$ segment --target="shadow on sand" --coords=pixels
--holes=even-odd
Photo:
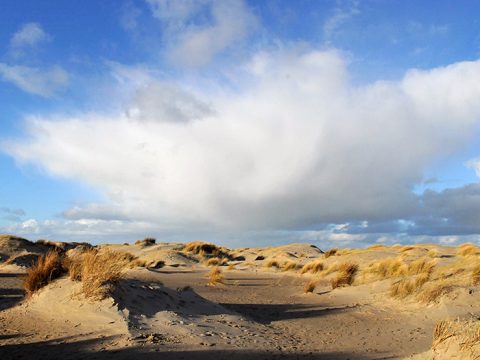
[[[181,350],[169,348],[164,345],[154,345],[146,347],[131,347],[119,349],[93,351],[103,345],[98,339],[92,339],[66,343],[70,340],[66,338],[27,344],[3,345],[0,349],[0,359],[5,360],[34,357],[36,359],[113,359],[117,360],[124,359],[147,360],[151,359],[174,360],[180,359],[191,360],[209,360],[214,359],[243,360],[247,359],[258,360],[280,359],[285,360],[317,360],[338,359],[363,360],[379,358],[377,354],[356,354],[344,352],[311,353],[291,353],[272,351],[246,350],[216,350],[209,348],[202,350]],[[116,340],[113,338],[104,338],[102,342]]]
[[[319,306],[296,304],[234,304],[222,303],[221,305],[227,309],[233,311],[262,324],[269,324],[274,321],[294,319],[311,318],[319,317],[334,313],[349,311],[357,306],[347,306],[331,308],[327,308]]]

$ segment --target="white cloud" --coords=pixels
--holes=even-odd
[[[361,86],[351,85],[344,59],[335,51],[263,53],[264,65],[251,72],[239,71],[234,89],[207,93],[208,84],[191,91],[191,99],[207,99],[212,110],[199,117],[190,112],[171,113],[166,102],[149,101],[162,96],[164,89],[146,87],[136,92],[134,105],[157,121],[136,121],[123,113],[108,115],[87,114],[76,117],[31,118],[27,121],[28,137],[4,143],[3,148],[20,162],[39,164],[51,173],[89,183],[107,194],[113,207],[123,209],[126,217],[137,222],[154,223],[169,229],[258,229],[302,227],[317,223],[341,223],[367,220],[369,229],[377,221],[396,219],[417,213],[418,198],[412,191],[414,185],[422,181],[424,169],[435,160],[461,149],[471,138],[480,117],[480,61],[459,63],[426,71],[411,70],[399,81],[380,81]],[[185,92],[168,93],[169,102],[184,101]],[[176,115],[180,121],[172,121]]]
[[[242,0],[208,0],[202,1],[180,0],[147,0],[151,7],[153,15],[165,25],[165,35],[168,45],[167,53],[169,59],[173,64],[192,67],[202,66],[210,63],[215,56],[231,46],[236,45],[251,33],[257,24],[257,19]],[[211,17],[210,22],[204,19]],[[205,10],[209,16],[204,15]]]
[[[44,31],[40,24],[36,23],[26,23],[13,35],[10,41],[10,46],[13,51],[21,51],[26,48],[31,48],[42,42],[51,41],[51,36]]]
[[[56,66],[46,69],[16,65],[8,65],[4,63],[0,63],[0,78],[15,85],[24,91],[29,93],[45,97],[49,97],[53,96],[67,85],[69,81],[68,73],[62,67]]]

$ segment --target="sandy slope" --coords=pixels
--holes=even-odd
[[[303,294],[303,284],[315,276],[292,271],[286,272],[264,266],[270,260],[295,261],[301,264],[323,256],[319,249],[301,243],[275,248],[233,250],[231,257],[236,269],[223,268],[226,279],[223,285],[209,286],[206,276],[209,270],[199,256],[182,253],[183,246],[178,244],[160,244],[149,246],[137,245],[108,245],[117,251],[127,251],[152,264],[163,260],[167,265],[161,268],[136,267],[128,271],[111,298],[98,302],[87,301],[81,293],[79,284],[66,279],[57,280],[41,290],[28,301],[22,302],[21,277],[26,268],[0,265],[0,359],[30,357],[34,353],[36,358],[108,358],[217,359],[388,359],[393,358],[446,359],[456,355],[456,338],[441,343],[431,352],[433,330],[437,321],[447,318],[478,316],[480,309],[479,287],[459,287],[433,304],[423,305],[412,299],[396,300],[388,297],[389,279],[332,290],[326,278],[320,281],[313,294]],[[399,249],[393,246],[367,250],[347,250],[323,260],[327,264],[339,261],[355,261],[362,265],[381,259],[398,256]],[[434,248],[442,254],[435,260],[440,265],[451,264],[455,249],[430,246],[420,247],[404,250],[405,258],[423,257]]]

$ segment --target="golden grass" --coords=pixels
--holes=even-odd
[[[315,290],[317,283],[314,281],[309,281],[305,283],[304,288],[304,293],[313,293],[314,289]]]
[[[457,252],[456,252],[458,256],[463,256],[476,255],[480,254],[479,248],[473,244],[467,243],[459,246],[458,245]]]
[[[416,285],[414,280],[406,278],[404,278],[391,284],[390,289],[390,296],[395,298],[399,298],[402,299],[414,293],[415,289],[416,289],[415,285]]]
[[[337,255],[335,254],[339,251],[338,250],[337,248],[333,248],[329,250],[324,253],[324,257],[327,258],[331,256]]]
[[[109,250],[103,251],[89,250],[82,254],[81,265],[81,273],[80,278],[82,282],[82,290],[86,297],[96,300],[101,300],[111,295],[116,283],[121,279],[125,268],[130,264],[130,257],[124,253],[116,252]]]
[[[430,261],[426,259],[420,259],[410,263],[408,266],[408,275],[416,275],[422,273],[431,273],[433,270],[435,266],[435,262],[434,261]]]
[[[475,286],[480,284],[480,264],[474,267],[472,271],[472,285],[474,285]]]
[[[200,241],[196,241],[187,243],[183,249],[184,252],[196,254],[202,256],[207,256],[205,255],[213,256],[221,258],[228,257],[228,249],[221,247],[217,246],[213,244]]]
[[[441,344],[450,339],[456,338],[455,340],[459,345],[460,350],[465,351],[471,351],[469,358],[478,358],[478,348],[475,350],[472,348],[480,345],[480,322],[475,319],[461,321],[459,320],[450,321],[452,320],[444,320],[437,323],[434,330],[432,348],[436,348]]]
[[[221,262],[219,258],[213,257],[215,258],[211,258],[207,260],[206,265],[209,266],[218,266]]]
[[[343,286],[348,286],[353,283],[354,277],[358,270],[358,264],[346,262],[339,265],[338,272],[337,276],[331,280],[332,289]]]
[[[409,251],[415,249],[415,247],[411,246],[403,246],[398,250],[402,253],[408,252]]]
[[[227,270],[234,270],[236,265],[235,263],[232,263],[228,265]]]
[[[142,240],[139,240],[135,241],[135,245],[148,246],[155,245],[156,241],[156,239],[151,237],[147,237]]]
[[[364,274],[370,274],[374,275],[378,279],[383,279],[393,277],[404,276],[407,272],[407,267],[403,260],[399,258],[388,258],[386,259],[372,263],[366,268],[363,271]]]
[[[376,244],[374,245],[368,246],[367,249],[372,250],[377,250],[383,248],[387,247],[386,246],[382,244]]]
[[[302,268],[300,272],[301,274],[310,273],[317,273],[323,270],[324,270],[324,263],[318,260],[314,260],[305,264]]]
[[[27,270],[26,276],[24,280],[23,285],[28,297],[29,297],[39,289],[45,286],[53,280],[59,277],[65,272],[62,264],[62,260],[59,254],[55,251],[51,251],[46,254],[39,257],[36,264]]]
[[[443,296],[449,293],[454,289],[455,285],[450,281],[441,280],[441,281],[431,284],[420,292],[417,297],[418,300],[423,303],[431,303],[436,302]]]
[[[208,275],[208,279],[209,281],[208,285],[215,286],[219,284],[223,284],[224,280],[224,277],[220,268],[218,267],[216,267],[212,269]]]
[[[298,267],[299,266],[296,262],[292,261],[288,261],[283,264],[282,269],[283,271],[287,271],[296,270]]]
[[[279,268],[281,267],[280,263],[276,260],[274,259],[272,259],[268,261],[265,265],[265,267],[270,268],[274,267]]]

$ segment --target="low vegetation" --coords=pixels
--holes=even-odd
[[[225,283],[224,282],[224,277],[220,268],[219,267],[215,267],[209,272],[208,277],[209,282],[208,285],[213,286],[214,286]]]
[[[457,255],[461,256],[478,255],[480,254],[479,248],[473,244],[467,243],[459,246],[458,245],[457,251]]]
[[[323,262],[318,260],[314,260],[305,264],[302,268],[300,272],[301,274],[310,273],[314,274],[318,273],[323,270],[324,270],[324,266]]]
[[[39,289],[45,286],[53,280],[58,278],[64,274],[64,269],[61,256],[56,251],[51,251],[46,254],[39,256],[37,262],[32,267],[27,270],[27,273],[23,283],[25,289],[28,297],[29,297]]]
[[[265,267],[269,268],[276,267],[274,268],[279,268],[281,267],[280,263],[276,260],[274,259],[272,259],[266,262]]]
[[[346,262],[339,265],[338,272],[335,278],[331,279],[331,285],[332,289],[334,289],[343,286],[348,286],[352,284],[355,276],[358,270],[358,264]]]
[[[200,241],[191,242],[186,244],[182,250],[186,253],[191,253],[205,257],[211,256],[221,258],[229,258],[229,250],[223,247],[220,247],[213,244]]]
[[[338,250],[337,248],[333,248],[329,250],[324,253],[324,257],[326,258],[330,258],[328,257],[333,256],[337,254]]]
[[[304,288],[304,292],[307,293],[313,293],[314,289],[315,290],[317,283],[314,281],[309,281],[305,283]]]
[[[434,330],[432,348],[434,353],[438,350],[443,347],[448,349],[455,342],[460,353],[454,354],[459,358],[477,359],[480,358],[480,321],[477,319],[471,319],[469,320],[444,320],[437,323]]]
[[[474,267],[472,271],[472,285],[474,285],[475,286],[480,284],[480,264]]]
[[[282,267],[282,270],[285,271],[297,270],[299,267],[299,266],[296,262],[292,261],[288,261],[284,263]]]
[[[135,245],[146,246],[151,246],[156,244],[156,239],[151,237],[147,237],[142,240],[139,240],[135,241]]]
[[[109,296],[113,292],[115,285],[121,278],[124,272],[136,259],[133,255],[123,252],[115,252],[110,250],[100,251],[94,249],[90,249],[80,254],[65,261],[68,271],[70,279],[82,282],[82,291],[86,297],[96,300],[101,300]]]

